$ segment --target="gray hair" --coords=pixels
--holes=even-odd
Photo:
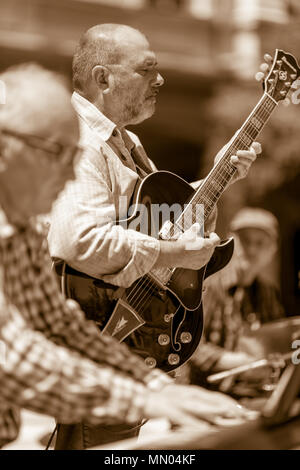
[[[84,94],[85,93],[90,82],[92,69],[97,65],[103,65],[116,64],[120,63],[122,53],[120,41],[120,34],[124,33],[133,32],[141,34],[139,31],[126,25],[114,24],[101,24],[92,27],[82,35],[77,46],[74,54],[72,67],[73,71],[73,85],[75,90]]]
[[[4,127],[10,129],[17,129],[20,131],[31,131],[33,123],[38,126],[38,121],[42,121],[46,122],[51,119],[57,118],[57,114],[64,110],[67,112],[71,109],[68,80],[60,74],[50,71],[35,63],[26,63],[10,67],[0,74],[0,79],[5,89],[5,100],[4,104],[0,104],[0,127]]]

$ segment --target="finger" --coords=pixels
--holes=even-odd
[[[227,405],[224,401],[222,408],[223,409],[217,409],[215,410],[216,416],[228,419],[252,419],[253,415],[252,410],[249,410],[243,407],[237,403],[236,402],[228,404]]]
[[[228,419],[226,420],[233,419],[238,420],[253,419],[251,414],[238,404],[229,402],[223,400],[222,406],[216,406],[216,402],[213,404],[210,403],[194,404],[193,408],[186,407],[185,412],[194,414],[200,419],[204,420],[210,423],[215,424],[218,419],[223,420]]]
[[[264,72],[268,71],[269,67],[270,66],[266,63],[262,63],[259,68],[260,68],[261,71]]]
[[[228,377],[224,379],[219,386],[220,391],[224,393],[228,392],[232,387],[235,381],[235,377]]]
[[[201,228],[199,223],[195,223],[191,226],[190,230],[191,228],[191,231],[197,234],[200,232],[200,228]]]
[[[220,242],[220,238],[215,232],[211,232],[209,235],[209,237],[205,239],[205,242],[211,246],[213,247],[219,244]]]
[[[242,159],[253,161],[255,160],[257,155],[256,154],[255,149],[251,146],[249,150],[238,150],[236,154],[240,161],[244,160]]]
[[[196,413],[194,413],[194,410],[190,412],[186,410],[182,411],[177,409],[174,409],[173,411],[168,417],[171,422],[171,423],[183,426],[195,427],[199,426],[199,423],[201,423],[202,414],[200,415]]]
[[[262,81],[265,77],[265,74],[262,72],[257,72],[255,75],[255,79],[258,81]]]
[[[200,231],[200,224],[198,223],[196,223],[194,224],[181,234],[179,238],[181,239],[188,240],[194,240],[196,239],[198,234]]]
[[[253,148],[256,154],[257,155],[262,153],[262,147],[260,143],[258,142],[253,142],[250,148]]]
[[[244,157],[238,156],[232,156],[230,160],[230,161],[236,168],[239,173],[242,173],[243,171],[247,171],[252,163],[254,162],[256,158],[256,154],[255,153],[251,156],[248,155],[247,157],[243,156]]]
[[[269,64],[273,62],[273,59],[271,55],[267,53],[264,55],[264,60],[269,63]]]

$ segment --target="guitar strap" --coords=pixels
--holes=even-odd
[[[125,129],[122,129],[121,134],[124,144],[127,150],[130,154],[135,165],[137,174],[143,179],[144,177],[153,172],[153,169],[149,163],[148,157],[145,151],[141,145],[137,147],[137,146],[128,133]]]
[[[131,151],[131,155],[135,164],[137,173],[142,180],[145,176],[146,176],[151,173],[153,173],[153,169],[149,166],[151,165],[146,165],[146,163],[144,159],[143,159],[139,150],[135,145]]]

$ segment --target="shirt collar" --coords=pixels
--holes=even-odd
[[[99,109],[86,99],[76,92],[73,92],[71,100],[73,106],[75,110],[81,118],[87,123],[89,127],[95,129],[102,139],[106,141],[110,138],[113,132],[117,127],[115,123],[114,123],[103,114]]]

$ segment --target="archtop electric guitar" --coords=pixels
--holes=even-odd
[[[202,298],[202,285],[205,278],[223,268],[231,258],[233,250],[233,239],[227,239],[218,246],[208,264],[199,270],[177,268],[173,269],[166,268],[154,269],[136,281],[128,288],[119,288],[79,272],[64,263],[62,271],[62,288],[66,296],[78,301],[88,318],[95,319],[103,333],[110,334],[120,341],[124,341],[137,353],[142,356],[149,367],[158,367],[167,372],[177,368],[189,359],[197,347],[201,338],[203,325]],[[138,185],[134,198],[134,209],[128,219],[118,221],[119,224],[150,234],[158,239],[169,240],[176,238],[196,222],[205,223],[223,192],[230,182],[237,169],[230,162],[231,156],[236,154],[237,150],[248,149],[261,131],[279,101],[285,99],[294,82],[300,77],[300,69],[295,58],[290,54],[277,49],[270,71],[264,82],[264,93],[238,132],[225,152],[196,191],[186,182],[176,175],[166,171],[159,171],[149,175]],[[163,205],[175,208],[171,215],[161,210],[159,218],[152,210]],[[204,206],[203,217],[199,219],[199,207]]]

